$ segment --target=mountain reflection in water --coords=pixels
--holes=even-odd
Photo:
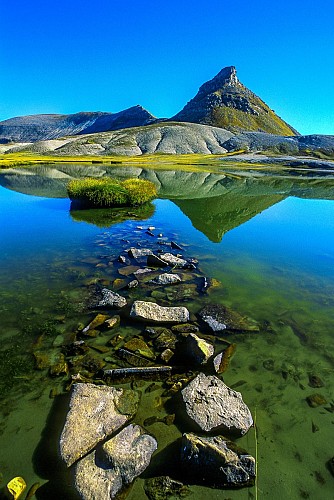
[[[158,189],[159,198],[168,199],[174,202],[191,221],[194,227],[200,231],[212,242],[220,242],[225,233],[249,220],[266,209],[290,196],[312,199],[334,199],[334,182],[333,178],[314,175],[312,178],[288,175],[265,175],[256,177],[231,175],[227,173],[190,172],[170,170],[156,170],[131,167],[114,167],[107,165],[91,165],[60,164],[56,166],[49,165],[7,170],[0,174],[0,185],[12,190],[27,194],[52,198],[67,196],[66,185],[72,178],[113,176],[120,179],[135,177],[150,180],[155,183]],[[124,208],[115,210],[71,210],[71,217],[77,221],[85,221],[99,226],[110,225],[131,218],[129,210]],[[133,218],[144,219],[152,216],[154,209],[151,204],[131,211]]]

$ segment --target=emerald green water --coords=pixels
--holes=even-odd
[[[37,494],[38,498],[73,498],[70,476],[65,474],[57,454],[56,438],[63,422],[67,376],[51,378],[46,370],[35,370],[33,352],[42,350],[55,357],[59,349],[58,342],[68,342],[80,323],[87,324],[92,316],[83,306],[88,282],[100,278],[111,285],[118,274],[118,266],[112,264],[121,251],[140,241],[143,245],[157,248],[156,241],[136,227],[156,226],[155,233],[176,241],[184,247],[186,256],[198,259],[201,272],[220,281],[221,286],[211,291],[208,297],[197,296],[186,305],[196,314],[203,302],[222,303],[256,320],[262,326],[259,333],[230,335],[228,339],[238,345],[224,379],[225,383],[241,392],[256,419],[256,428],[237,442],[258,458],[258,487],[233,491],[222,491],[191,485],[192,499],[244,499],[257,498],[332,499],[334,479],[326,465],[333,454],[334,396],[333,391],[334,333],[334,179],[314,176],[307,178],[286,175],[236,178],[220,174],[188,174],[134,169],[130,172],[104,167],[91,167],[88,175],[137,175],[155,180],[160,190],[160,198],[146,211],[136,215],[70,211],[69,201],[62,197],[68,179],[82,174],[80,165],[5,171],[0,176],[0,226],[1,230],[0,297],[0,390],[1,404],[0,491],[13,476],[22,475],[29,486],[38,480],[42,485]],[[159,440],[158,452],[143,477],[170,472],[164,464],[171,444],[186,430],[179,424],[177,407],[175,426],[158,422],[146,428]],[[145,418],[155,415],[162,417],[169,413],[168,402],[161,398],[162,388],[146,393],[147,383],[137,388],[142,392],[142,400],[135,422],[143,425]],[[129,499],[146,498],[143,489],[144,479],[138,478],[129,494]],[[321,393],[328,402],[314,409],[307,404],[306,396]],[[125,339],[141,332],[137,324],[129,324],[120,329]],[[309,375],[319,376],[325,385],[321,389],[309,386]],[[107,338],[101,335],[96,342],[105,346]],[[92,354],[99,359],[104,358],[92,349]],[[51,388],[58,396],[50,399]]]

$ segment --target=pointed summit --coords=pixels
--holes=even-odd
[[[273,134],[291,136],[299,133],[289,125],[272,111],[268,105],[247,88],[238,80],[235,66],[230,66],[224,68],[212,79],[202,85],[194,98],[190,100],[184,108],[170,120],[198,123],[219,127],[236,132],[244,130],[267,132]]]

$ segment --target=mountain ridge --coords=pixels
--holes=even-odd
[[[49,114],[29,115],[11,118],[0,122],[0,143],[15,142],[34,142],[40,140],[45,140],[56,139],[68,135],[75,135],[100,132],[121,129],[136,126],[143,126],[155,121],[155,117],[140,105],[136,105],[116,113],[100,112],[80,112],[66,115],[60,114]]]

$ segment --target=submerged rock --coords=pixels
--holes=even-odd
[[[189,320],[189,311],[184,307],[162,307],[155,303],[151,302],[139,301],[135,301],[132,307],[130,312],[130,316],[137,319],[145,320],[149,320],[154,322],[179,323],[183,323]]]
[[[249,454],[221,436],[209,437],[200,437],[190,433],[183,435],[182,442],[181,461],[186,470],[186,474],[188,474],[198,482],[214,487],[234,487],[253,486],[256,474],[256,463],[254,458]]]
[[[114,498],[124,487],[128,485],[148,467],[153,453],[157,447],[157,442],[152,436],[145,434],[143,429],[139,426],[130,424],[114,437],[106,442],[98,453],[95,451],[79,461],[76,467],[75,474],[75,487],[83,500],[100,499],[106,500]]]
[[[227,369],[229,365],[231,359],[236,349],[236,344],[230,344],[221,352],[217,354],[213,360],[214,369],[216,373],[224,373]]]
[[[155,360],[156,358],[155,354],[153,352],[146,343],[146,342],[139,338],[131,338],[124,346],[125,348],[135,353],[150,359]]]
[[[82,333],[85,333],[89,331],[89,330],[93,330],[102,325],[108,318],[108,316],[106,315],[101,314],[97,314],[93,320],[82,330]]]
[[[195,333],[199,331],[199,329],[197,326],[190,323],[184,323],[186,324],[173,325],[171,328],[172,331],[176,333]]]
[[[226,329],[238,331],[259,331],[259,326],[253,320],[243,317],[238,313],[225,306],[218,304],[211,305],[207,305],[200,311],[199,315],[204,322],[215,332],[222,331]]]
[[[189,359],[193,362],[197,364],[202,365],[206,363],[214,353],[214,346],[199,337],[195,333],[190,333],[187,337],[185,342],[186,354]]]
[[[307,397],[306,400],[309,406],[314,408],[320,406],[327,404],[327,402],[326,398],[322,395],[318,393],[314,394],[313,394]]]
[[[129,420],[134,416],[138,402],[138,395],[132,391],[127,391],[105,386],[98,386],[91,384],[80,383],[72,385],[72,390],[70,402],[70,407],[60,439],[60,450],[61,456],[68,466],[72,465],[76,461],[95,447],[100,442],[120,428]],[[135,402],[130,409],[129,413],[124,412],[124,398],[128,399],[131,392]]]
[[[184,486],[181,482],[173,480],[168,476],[161,476],[150,478],[145,480],[145,487],[144,485],[145,492],[149,500],[167,500],[171,497],[180,497],[182,498],[191,493],[188,487]]]
[[[60,353],[58,353],[53,363],[50,367],[50,375],[53,377],[64,375],[67,375],[69,371],[67,362],[66,362],[64,354]]]
[[[117,328],[120,324],[120,316],[118,315],[114,315],[105,321],[105,325],[109,330]]]
[[[171,331],[167,329],[161,333],[154,341],[154,347],[158,350],[172,349],[171,350],[175,349],[177,338],[175,334]]]
[[[187,414],[203,431],[220,430],[235,433],[242,435],[246,433],[253,424],[253,420],[249,409],[243,401],[240,393],[233,390],[226,385],[218,378],[214,376],[207,376],[200,372],[182,391],[182,397],[186,407]]]

